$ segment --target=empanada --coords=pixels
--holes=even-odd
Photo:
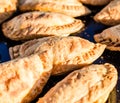
[[[16,11],[17,7],[17,0],[0,0],[0,23],[1,23],[7,19],[11,16],[12,16],[12,14]]]
[[[79,0],[20,0],[20,5],[19,7],[21,11],[27,11],[34,10],[45,11],[56,12],[68,15],[74,17],[86,15],[90,13],[91,13],[91,11],[81,3],[79,2],[77,1]]]
[[[114,26],[106,29],[101,32],[102,33],[96,34],[95,33],[94,38],[96,42],[101,43],[107,45],[107,49],[114,51],[120,51],[120,24],[115,26]]]
[[[113,89],[115,86],[117,82],[118,76],[116,68],[111,64],[105,63],[107,64],[96,65],[98,64],[94,65],[87,66],[79,70],[74,71],[71,73],[61,81],[59,82],[52,88],[41,98],[39,99],[37,103],[105,103],[110,93]]]
[[[105,5],[109,3],[111,0],[78,0],[82,3],[91,5],[98,6]]]
[[[3,23],[2,28],[4,35],[9,38],[13,40],[26,40],[40,37],[47,36],[53,36],[51,35],[58,36],[67,36],[73,33],[78,32],[83,29],[84,25],[82,21],[78,19],[75,19],[71,17],[67,16],[63,14],[55,13],[46,12],[34,11],[35,12],[31,12],[25,13],[13,18],[13,19],[7,22]]]
[[[120,24],[120,0],[112,0],[109,4],[94,16],[94,20],[98,22],[102,23],[106,25],[115,25]]]
[[[10,48],[10,52],[11,58],[14,58],[28,56],[34,53],[45,51],[47,51],[52,50],[53,58],[53,66],[52,75],[56,75],[68,72],[69,71],[73,70],[85,65],[90,64],[98,58],[99,58],[105,49],[106,45],[98,44],[100,43],[95,44],[87,40],[83,39],[79,37],[74,36],[71,36],[67,37],[47,37],[39,39],[32,40],[24,43],[20,45],[15,46]]]
[[[41,93],[42,90],[50,76],[52,68],[52,63],[51,65],[52,59],[52,53],[51,55],[50,51],[44,51],[44,52],[36,54],[30,55],[32,56],[17,59],[9,61],[5,63],[0,64],[0,103],[28,103],[32,100],[36,98],[37,95]]]

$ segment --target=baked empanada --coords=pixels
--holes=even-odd
[[[98,22],[102,23],[106,25],[115,25],[120,24],[120,0],[112,0],[109,4],[98,13],[94,16],[94,20]]]
[[[39,99],[37,103],[105,103],[110,93],[113,89],[115,86],[117,82],[118,76],[116,68],[111,64],[105,63],[107,64],[96,65],[98,64],[94,65],[87,66],[79,70],[74,71],[71,73],[61,81],[59,82],[46,93],[43,97]]]
[[[76,32],[80,32],[81,29],[83,29],[84,25],[82,21],[78,19],[75,19],[71,17],[67,16],[63,14],[47,12],[33,11],[35,12],[31,12],[25,13],[13,18],[13,19],[7,22],[3,23],[2,28],[4,35],[9,38],[13,40],[26,40],[40,37],[47,36],[53,36],[51,35],[58,36],[67,36],[71,34]]]
[[[111,0],[78,0],[82,3],[91,5],[98,6],[105,5],[109,3]]]
[[[87,40],[83,39],[79,37],[74,36],[71,36],[67,37],[48,37],[32,40],[24,43],[20,45],[15,46],[10,48],[10,52],[11,58],[14,58],[28,56],[34,53],[45,51],[47,51],[52,50],[53,58],[53,64],[52,75],[56,75],[68,72],[69,71],[73,70],[85,65],[90,64],[98,58],[100,57],[103,52],[106,46],[107,45],[98,44],[100,43],[95,44]]]
[[[28,103],[41,93],[41,92],[43,88],[50,76],[52,68],[52,63],[51,65],[52,59],[52,53],[51,55],[50,51],[44,51],[44,52],[36,54],[30,55],[32,56],[17,59],[9,61],[5,63],[0,64],[0,103]]]
[[[91,13],[91,11],[81,3],[79,2],[77,1],[79,0],[22,0],[20,1],[20,5],[19,7],[21,11],[28,11],[32,10],[47,11],[60,13],[74,17],[86,15],[90,13]]]
[[[96,42],[101,43],[107,45],[107,49],[114,51],[120,51],[120,24],[115,26],[114,26],[106,29],[101,32],[102,33],[96,34],[95,33],[94,38]]]
[[[12,16],[12,14],[16,11],[17,5],[17,0],[0,0],[0,23],[1,23],[7,19],[11,16]]]

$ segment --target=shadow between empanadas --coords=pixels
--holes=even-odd
[[[111,0],[78,0],[81,2],[85,4],[87,4],[95,6],[100,6],[108,4]]]

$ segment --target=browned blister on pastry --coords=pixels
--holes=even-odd
[[[32,10],[47,11],[60,13],[74,17],[86,15],[90,13],[91,13],[91,11],[81,3],[76,0],[20,0],[20,5],[19,7],[21,11],[28,11]]]
[[[5,63],[0,64],[0,103],[28,103],[32,100],[36,98],[36,96],[42,92],[42,90],[50,76],[52,68],[52,55],[50,52],[46,51],[44,51],[44,52],[32,55],[31,56],[22,58],[9,61]]]
[[[109,4],[94,16],[94,20],[103,24],[108,25],[115,25],[120,24],[120,0],[112,0]]]
[[[13,40],[24,40],[36,38],[46,36],[53,36],[51,35],[58,36],[67,36],[71,34],[76,32],[80,32],[83,29],[84,25],[82,21],[62,14],[56,13],[45,12],[33,11],[35,12],[31,12],[25,13],[13,18],[13,19],[7,22],[6,22],[2,25],[2,29],[5,36]]]
[[[107,45],[107,49],[114,51],[120,51],[120,23],[119,25],[113,26],[102,31],[101,33],[97,34],[94,35],[94,38],[96,42],[101,43]]]
[[[100,43],[95,44],[87,40],[83,39],[79,37],[74,36],[71,36],[67,37],[48,37],[32,40],[24,43],[20,45],[14,46],[16,47],[12,47],[8,50],[10,51],[11,58],[18,58],[31,55],[31,54],[39,52],[52,50],[53,55],[53,66],[52,75],[56,75],[70,71],[85,65],[90,64],[98,58],[99,58],[105,49],[106,45],[98,44]]]
[[[0,0],[0,23],[1,23],[7,19],[16,11],[17,7],[17,0]]]
[[[82,3],[91,5],[98,6],[105,5],[109,3],[111,0],[78,0]]]
[[[98,64],[87,66],[79,70],[74,71],[71,73],[69,75],[59,82],[46,93],[43,97],[39,99],[37,103],[105,103],[110,93],[113,89],[115,86],[117,82],[118,76],[116,68],[111,64],[105,63],[107,64],[96,65]]]

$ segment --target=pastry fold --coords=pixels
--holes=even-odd
[[[94,20],[103,24],[108,25],[112,25],[110,26],[120,24],[120,0],[112,0],[109,4],[94,16]]]
[[[4,23],[3,22],[2,28],[3,34],[8,38],[12,40],[16,40],[17,41],[21,40],[25,40],[37,38],[47,36],[67,36],[73,33],[79,32],[83,29],[84,25],[84,24],[81,20],[70,17],[63,14],[55,13],[45,12],[35,11],[33,12],[29,12],[19,15],[8,21]]]
[[[32,54],[39,52],[52,50],[53,58],[53,64],[52,75],[57,75],[63,73],[65,73],[72,70],[76,69],[85,65],[91,64],[93,62],[101,56],[104,51],[106,47],[106,45],[104,45],[97,43],[95,44],[87,40],[76,36],[62,37],[57,37],[53,36],[55,37],[47,37],[33,40],[29,41],[26,42],[20,45],[16,45],[16,46],[10,48],[9,51],[12,59],[17,58],[19,58],[31,55]]]
[[[115,86],[117,82],[118,76],[116,68],[111,64],[105,63],[107,64],[100,64],[102,65],[95,64],[87,66],[79,70],[74,71],[71,73],[69,75],[59,82],[47,92],[44,96],[39,99],[37,103],[105,103],[110,93],[113,89]]]
[[[52,56],[50,52],[46,51],[44,51],[44,52],[36,54],[30,55],[32,56],[16,59],[3,63],[0,64],[0,103],[28,103],[36,98],[37,95],[41,93],[43,88],[45,85],[51,74],[52,68],[52,63],[51,65],[52,60]],[[50,60],[51,58],[51,62]]]
[[[94,38],[96,42],[107,45],[107,47],[106,48],[112,51],[120,51],[120,23],[119,25],[113,26],[108,28],[104,30],[100,33],[94,35]]]
[[[91,13],[91,10],[86,7],[81,3],[76,0],[48,0],[50,1],[46,0],[20,0],[19,10],[20,9],[22,11],[38,10],[41,11],[47,11],[60,13],[74,17],[86,15]]]

